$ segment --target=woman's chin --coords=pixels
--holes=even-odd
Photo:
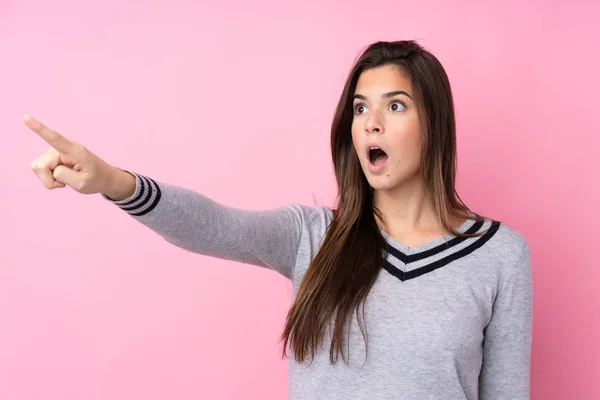
[[[371,176],[367,176],[367,180],[369,184],[373,190],[382,191],[391,191],[403,186],[410,185],[411,182],[415,183],[419,178],[417,174],[414,179],[399,179],[388,174],[384,175],[375,177]]]
[[[392,184],[392,182],[385,182],[385,179],[382,179],[382,177],[376,177],[378,178],[370,179],[368,180],[370,187],[374,190],[376,190],[383,191],[392,189],[395,185]]]

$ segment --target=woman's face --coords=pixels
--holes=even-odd
[[[421,156],[421,133],[419,119],[411,85],[398,67],[389,65],[363,71],[358,80],[354,95],[353,103],[354,115],[352,125],[352,140],[363,171],[371,187],[377,190],[390,190],[418,176]],[[368,151],[372,146],[378,146],[382,151]]]

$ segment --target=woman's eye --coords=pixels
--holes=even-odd
[[[356,115],[357,114],[361,114],[365,112],[366,108],[363,104],[358,104],[354,107]]]
[[[398,111],[406,107],[404,105],[400,102],[393,102],[390,107],[392,111]]]

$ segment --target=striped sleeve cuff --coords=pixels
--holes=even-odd
[[[104,194],[101,194],[105,199],[114,204],[132,216],[141,216],[146,214],[153,210],[159,202],[161,197],[161,191],[159,185],[151,178],[126,170],[122,170],[134,176],[136,181],[136,188],[134,194],[130,197],[126,199],[116,201]]]

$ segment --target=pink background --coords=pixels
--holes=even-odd
[[[226,204],[254,209],[269,208],[290,202],[332,204],[335,193],[329,150],[329,128],[335,105],[351,63],[363,47],[375,40],[417,39],[440,58],[452,81],[457,110],[459,150],[458,190],[470,208],[514,226],[528,238],[533,254],[535,309],[532,372],[532,399],[600,399],[600,315],[599,186],[600,120],[597,6],[590,1],[548,2],[505,1],[492,7],[481,2],[313,1],[309,3],[273,1],[108,1],[102,2],[1,0],[0,5],[0,131],[3,139],[0,163],[0,400],[50,399],[283,399],[287,397],[287,370],[277,342],[291,298],[291,284],[273,271],[186,253],[172,246],[99,197],[79,195],[70,189],[47,192],[27,166],[48,147],[21,123],[26,112],[81,143],[110,163],[199,191]]]

